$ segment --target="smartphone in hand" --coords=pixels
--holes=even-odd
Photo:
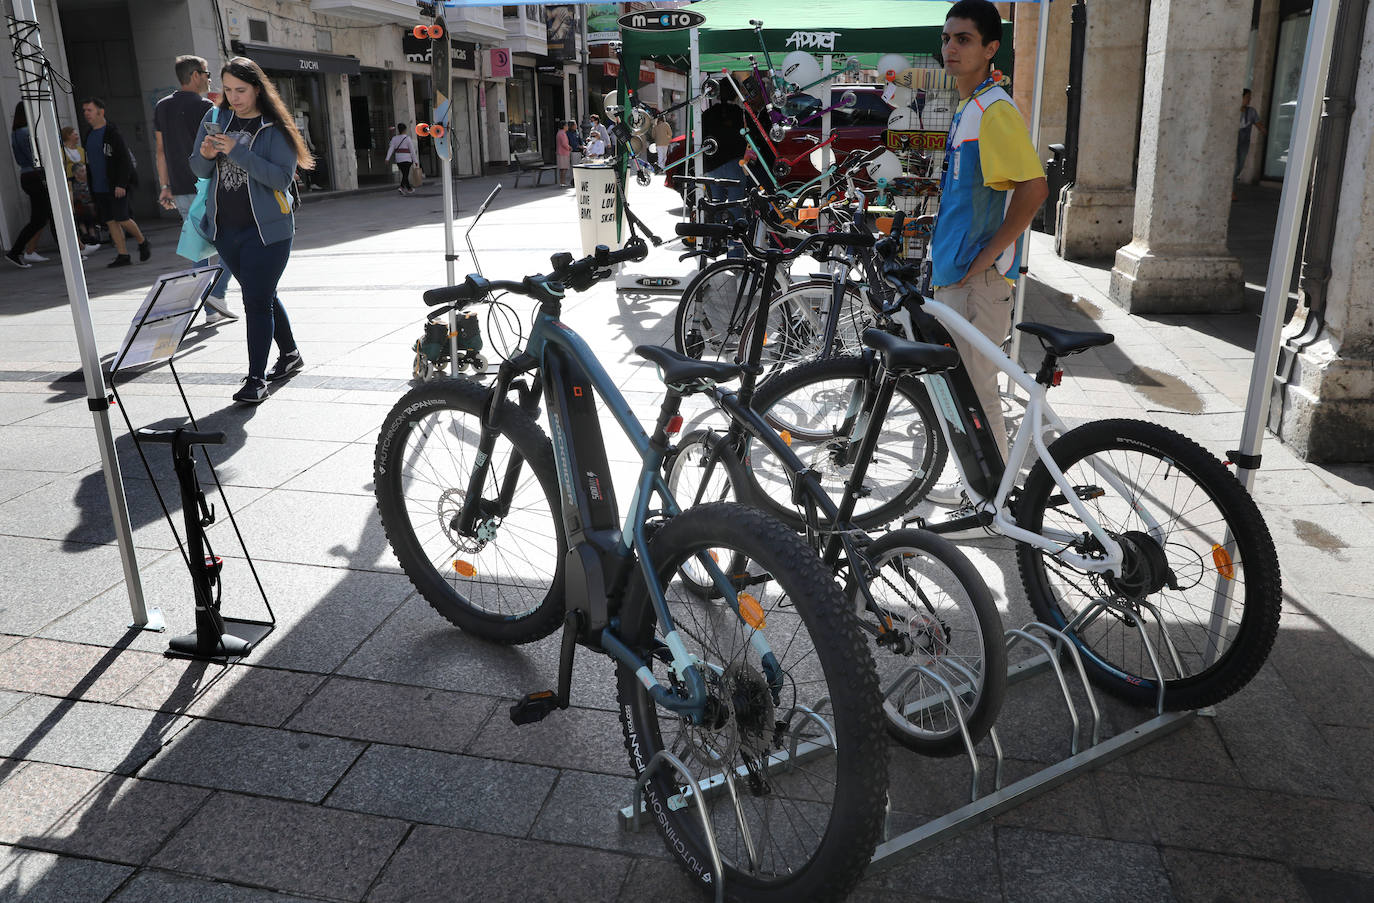
[[[219,123],[212,121],[205,122],[205,131],[207,135],[217,135],[223,133],[223,128]]]

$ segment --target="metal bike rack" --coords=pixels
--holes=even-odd
[[[636,781],[631,805],[621,812],[623,828],[637,833],[639,827],[639,817],[645,806],[645,789],[649,780],[658,769],[666,765],[672,767],[678,774],[686,779],[692,793],[700,799],[705,799],[701,786],[682,760],[667,750],[659,750],[651,759]],[[719,903],[724,901],[724,873],[716,839],[705,806],[698,806],[697,810],[704,830],[711,862],[711,874],[715,889],[715,900]],[[727,783],[733,797],[733,786]]]
[[[1117,736],[1101,741],[1101,714],[1080,655],[1067,633],[1036,621],[1005,631],[1008,648],[1024,641],[1040,648],[1043,652],[1008,668],[1008,683],[1016,683],[1049,670],[1054,673],[1073,725],[1068,757],[1008,786],[1002,787],[1003,749],[995,727],[989,732],[996,763],[993,793],[979,797],[977,755],[964,728],[965,744],[975,779],[970,803],[879,844],[870,861],[870,870],[897,865],[902,855],[925,850],[957,834],[970,829],[1061,784],[1083,772],[1106,763],[1182,727],[1197,714],[1193,712],[1163,713],[1163,673],[1140,619],[1132,617],[1126,621],[1139,632],[1160,687],[1154,717]],[[1092,714],[1091,741],[1086,749],[1079,750],[1080,720],[1059,657],[1065,648],[1073,662]],[[1096,602],[1076,618],[1070,625],[1085,623],[1110,607]],[[907,712],[943,703],[944,699],[919,701],[908,708]],[[1165,646],[1173,651],[1173,644],[1165,631]],[[964,715],[961,705],[954,707],[962,722]],[[953,697],[953,688],[946,685],[947,690]]]

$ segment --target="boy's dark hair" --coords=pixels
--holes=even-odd
[[[193,74],[202,71],[208,72],[208,61],[195,55],[182,55],[175,58],[174,70],[179,85],[188,84]]]
[[[406,123],[396,123],[396,130],[398,134],[402,134],[406,132],[408,127]]]
[[[98,97],[88,97],[80,103],[83,106],[88,103],[93,105],[98,109],[104,111],[106,106],[102,99]]]
[[[990,0],[958,0],[948,11],[946,21],[951,18],[961,18],[970,20],[974,23],[981,37],[983,46],[995,41],[1002,42],[1002,24],[1001,15]]]

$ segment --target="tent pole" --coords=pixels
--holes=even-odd
[[[1314,0],[1297,99],[1297,114],[1290,142],[1288,164],[1282,189],[1275,238],[1272,247],[1261,319],[1256,345],[1239,451],[1252,466],[1244,466],[1238,461],[1237,476],[1248,491],[1252,487],[1272,398],[1272,389],[1289,286],[1293,269],[1305,200],[1313,168],[1312,158],[1322,111],[1336,21],[1336,0]]]
[[[48,162],[47,184],[51,211],[58,225],[57,236],[85,382],[88,408],[92,411],[101,456],[107,494],[131,607],[132,627],[161,631],[164,627],[161,611],[146,609],[121,471],[110,424],[109,405],[100,357],[93,331],[87,286],[80,261],[75,220],[67,182],[61,176],[64,153],[59,137],[57,109],[54,101],[33,0],[14,0],[10,33],[31,133],[40,151],[40,160]]]
[[[1045,63],[1050,7],[1050,0],[1040,0],[1037,39],[1037,55],[1033,89],[1030,136],[1033,149],[1039,154]],[[1027,228],[1021,238],[1022,250],[1016,287],[1012,321],[1013,325],[1021,321],[1024,313],[1026,276],[1028,272],[1031,227]],[[1020,331],[1013,329],[1011,333],[1011,345],[1010,356],[1013,361],[1019,363]]]
[[[692,86],[700,91],[702,83],[700,64],[699,27],[692,27],[689,32],[690,77]],[[702,145],[702,117],[689,105],[687,109],[687,116],[691,126],[690,130],[691,140],[687,149],[688,154],[694,152]],[[702,178],[705,174],[703,156],[698,154],[693,161],[695,175]]]

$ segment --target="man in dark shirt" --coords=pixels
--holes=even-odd
[[[194,142],[201,120],[213,104],[203,95],[208,91],[210,80],[207,61],[197,56],[183,55],[176,58],[175,69],[180,89],[157,102],[155,109],[156,160],[160,186],[159,203],[166,209],[176,209],[184,221],[196,196],[197,180],[189,168],[188,157],[195,151]],[[229,275],[226,267],[217,281],[206,301],[207,308],[206,325],[237,318],[229,309],[225,297]],[[209,263],[207,258],[197,262],[197,267]]]
[[[745,173],[741,163],[748,146],[742,132],[745,127],[744,112],[735,102],[734,88],[723,86],[717,101],[702,114],[703,144],[707,139],[715,141],[715,152],[702,154],[707,177],[732,180],[734,184],[724,186],[707,183],[707,196],[714,201],[726,200],[733,201],[742,200],[746,194]],[[743,207],[730,207],[716,217],[717,221],[728,222],[744,216]],[[727,256],[742,257],[744,252],[738,242],[732,242]]]
[[[82,114],[91,128],[86,138],[89,183],[100,219],[106,223],[118,255],[107,267],[120,267],[132,264],[126,245],[126,235],[133,238],[137,244],[141,261],[149,260],[152,247],[130,215],[128,189],[137,179],[130,150],[115,125],[105,118],[105,104],[97,97],[82,102]]]

